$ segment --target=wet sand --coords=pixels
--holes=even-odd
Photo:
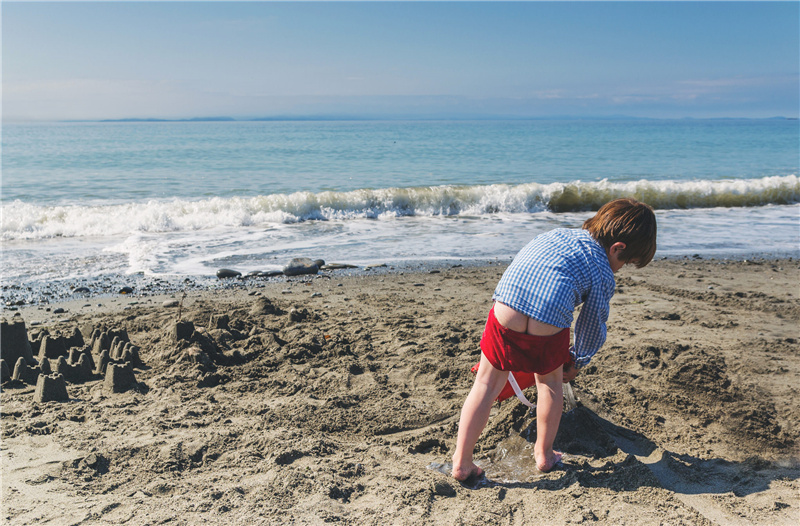
[[[3,313],[8,321],[18,312],[26,322],[30,340],[80,331],[88,347],[92,333],[123,331],[138,349],[143,365],[135,369],[136,387],[120,394],[106,391],[102,377],[67,385],[70,401],[36,403],[33,385],[5,384],[2,393],[2,522],[9,524],[318,524],[331,521],[346,524],[797,524],[800,517],[800,405],[797,400],[800,383],[800,263],[796,260],[723,261],[690,259],[655,261],[645,269],[625,268],[619,272],[606,345],[572,384],[581,406],[564,416],[556,444],[565,454],[563,464],[548,474],[536,472],[532,458],[535,423],[515,398],[497,405],[475,453],[489,478],[476,486],[462,486],[436,469],[450,461],[455,441],[459,411],[473,380],[469,368],[479,360],[478,342],[503,265],[360,277],[335,274],[252,283],[238,290],[188,291],[179,316],[192,323],[195,331],[184,339],[174,337],[179,308],[162,306],[171,296],[123,296],[85,299]]]

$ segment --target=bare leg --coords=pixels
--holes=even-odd
[[[553,451],[553,445],[559,426],[563,408],[563,389],[562,382],[563,374],[562,366],[546,375],[536,375],[537,397],[537,439],[533,449],[538,469],[547,472],[561,459],[561,453]]]
[[[508,372],[495,369],[485,356],[481,355],[480,365],[472,388],[463,406],[459,426],[456,448],[453,458],[453,469],[452,474],[457,480],[462,481],[473,475],[480,475],[483,471],[473,462],[473,450],[482,431],[487,424],[492,404],[502,390],[508,378]]]

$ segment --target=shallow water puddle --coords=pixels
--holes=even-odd
[[[484,475],[478,479],[469,479],[461,485],[473,489],[498,485],[530,483],[547,475],[537,469],[533,451],[533,443],[520,436],[512,436],[501,442],[489,458],[475,463],[484,470]],[[451,477],[452,463],[439,463],[433,462],[427,468],[436,471]],[[564,469],[560,461],[553,470]],[[564,455],[562,461],[567,459],[569,455]]]

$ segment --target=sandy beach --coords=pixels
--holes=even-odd
[[[481,267],[457,267],[414,273],[345,276],[335,271],[268,282],[253,280],[227,291],[189,291],[186,296],[112,296],[4,311],[7,323],[23,318],[35,354],[43,335],[68,337],[79,330],[86,348],[98,348],[99,333],[116,334],[138,348],[140,362],[134,369],[136,383],[127,392],[109,392],[102,376],[66,384],[69,401],[36,403],[34,385],[7,381],[2,388],[2,523],[7,524],[443,524],[797,524],[800,519],[800,333],[800,260],[719,260],[688,258],[655,261],[645,269],[625,268],[618,273],[606,345],[572,384],[581,405],[563,416],[556,447],[565,453],[563,463],[550,473],[538,473],[531,457],[536,424],[523,405],[513,398],[497,405],[475,453],[489,480],[476,487],[463,486],[444,474],[454,447],[460,408],[473,382],[470,367],[480,359],[478,343],[504,263]]]

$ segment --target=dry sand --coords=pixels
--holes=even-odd
[[[58,315],[33,306],[20,310],[32,340],[40,333],[66,334],[79,327],[87,342],[94,329],[126,330],[145,366],[135,370],[138,389],[115,394],[104,391],[102,378],[68,386],[69,402],[35,403],[33,386],[4,387],[2,395],[2,522],[9,524],[371,524],[798,524],[800,520],[800,405],[797,400],[800,376],[800,263],[795,260],[740,262],[658,260],[645,269],[624,268],[619,274],[606,345],[573,384],[582,406],[564,416],[556,446],[566,453],[563,465],[546,475],[536,471],[531,460],[532,419],[515,399],[497,405],[476,454],[490,481],[476,488],[464,487],[433,468],[451,460],[461,405],[473,381],[469,369],[479,358],[478,342],[502,266],[448,269],[433,273],[295,278],[236,291],[190,293],[183,302],[182,318],[194,323],[193,341],[176,341],[172,334],[179,310],[162,306],[163,298],[104,298],[103,307],[83,308],[83,299]]]

